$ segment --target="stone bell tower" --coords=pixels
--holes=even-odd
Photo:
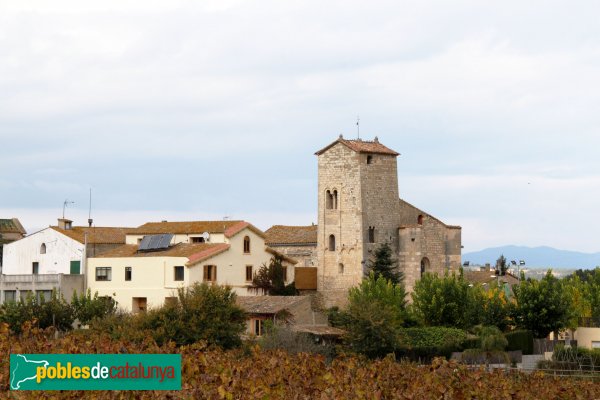
[[[397,159],[398,153],[379,143],[377,136],[373,141],[355,140],[346,140],[341,135],[338,139],[323,149],[315,153],[318,158],[318,232],[317,247],[318,269],[317,273],[318,291],[322,294],[324,306],[343,305],[346,301],[348,289],[359,284],[363,276],[365,265],[375,248],[386,242],[390,244],[396,255],[398,251],[399,201],[397,170]]]

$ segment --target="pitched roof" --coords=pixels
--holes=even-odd
[[[265,246],[265,251],[279,257],[285,261],[295,265],[296,263],[297,265],[298,261],[284,254],[279,252],[271,247]]]
[[[412,208],[419,212],[421,214],[425,215],[434,220],[440,223],[447,228],[452,229],[462,229],[461,226],[452,225],[448,225],[446,224],[442,221],[428,213],[420,209],[404,200],[400,198],[399,201],[401,204]],[[399,226],[401,227],[399,228],[415,228],[422,227],[422,225],[416,224],[403,224]]]
[[[10,219],[0,219],[0,233],[18,233],[23,235],[27,233],[25,230],[18,219],[16,218],[12,218]]]
[[[385,146],[380,143],[377,137],[372,141],[367,141],[359,139],[353,140],[344,139],[341,134],[340,137],[332,143],[324,148],[316,152],[315,154],[318,155],[322,154],[332,147],[338,143],[340,143],[346,146],[352,150],[359,153],[369,153],[391,155],[396,156],[400,155],[397,152]]]
[[[201,243],[195,243],[191,244],[185,243],[179,243],[164,250],[158,251],[138,252],[138,245],[124,245],[108,251],[96,256],[96,258],[118,258],[141,257],[184,257],[189,259],[196,258],[196,259],[201,255],[205,257],[208,255],[215,255],[212,253],[220,252],[228,249],[230,245],[222,243],[217,244]]]
[[[177,234],[200,234],[204,232],[215,233],[223,233],[227,237],[233,236],[242,230],[247,227],[254,231],[261,236],[265,234],[257,228],[247,222],[238,220],[236,221],[198,221],[162,222],[150,222],[133,229],[127,233],[137,235],[160,234],[168,233]]]
[[[236,299],[237,304],[244,309],[247,313],[256,314],[276,314],[287,309],[292,306],[304,301],[311,301],[307,296],[237,296]]]
[[[68,230],[62,229],[56,226],[51,226],[51,228],[81,243],[85,243],[85,235],[87,232],[87,244],[125,244],[125,235],[134,228],[118,227],[90,227],[76,226]]]
[[[310,245],[316,245],[317,241],[317,225],[303,226],[296,226],[274,225],[265,232],[266,237],[265,242],[269,245],[297,245],[301,244]]]

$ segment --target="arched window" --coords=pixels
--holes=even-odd
[[[338,192],[339,191],[335,190],[333,192],[333,209],[337,209],[338,207]]]
[[[329,245],[328,250],[331,251],[335,251],[335,237],[333,234],[329,236]]]
[[[339,263],[338,266],[338,273],[340,274],[344,274],[344,265],[343,263]]]
[[[45,243],[42,243],[40,247],[40,254],[46,254],[46,247]]]
[[[375,243],[375,227],[369,227],[368,234],[368,242],[371,243]]]
[[[367,158],[367,164],[371,164],[372,162],[373,155],[372,157],[372,155],[368,155]]]
[[[417,221],[418,224],[421,225],[423,224],[423,217],[424,219],[423,215],[419,215]]]
[[[327,190],[326,193],[326,209],[332,209],[333,207],[333,195],[330,190]]]
[[[423,277],[424,273],[428,272],[430,269],[430,263],[428,258],[426,257],[424,257],[421,261],[421,277]]]
[[[246,254],[250,253],[250,240],[249,236],[245,236],[243,242],[243,250]]]

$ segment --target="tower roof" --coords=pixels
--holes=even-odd
[[[380,143],[376,136],[373,141],[367,141],[359,139],[353,140],[344,139],[342,135],[340,135],[339,138],[324,148],[320,150],[315,153],[317,155],[321,155],[329,149],[338,143],[340,143],[346,146],[350,149],[356,152],[361,153],[369,153],[391,155],[396,156],[401,155],[393,150],[387,147]]]

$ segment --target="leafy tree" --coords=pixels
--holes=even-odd
[[[397,260],[394,259],[390,245],[386,242],[379,246],[375,251],[373,258],[368,262],[367,266],[369,271],[374,273],[375,278],[382,276],[386,279],[390,280],[393,284],[399,284],[403,281],[404,277],[403,273],[397,270]]]
[[[468,358],[482,354],[485,358],[486,367],[488,365],[493,356],[499,356],[507,362],[509,361],[508,355],[504,351],[508,344],[508,341],[501,331],[495,326],[478,326],[475,331],[479,337],[480,347],[479,349],[468,349],[463,356]]]
[[[347,332],[344,338],[344,343],[351,351],[364,354],[372,358],[381,357],[394,351],[399,343],[399,335],[406,312],[406,293],[403,286],[394,284],[382,276],[377,277],[372,273],[363,280],[359,286],[349,290],[349,304],[344,317],[340,319],[346,323],[345,328]]]
[[[426,273],[416,284],[412,295],[413,303],[412,307],[415,314],[425,326],[443,326],[463,328],[468,328],[474,325],[475,311],[474,300],[469,290],[469,283],[463,279],[462,270],[457,276],[454,272],[450,274],[446,272],[444,276],[440,277],[436,274]]]
[[[3,304],[0,308],[0,322],[4,322],[8,324],[13,332],[20,333],[23,324],[27,322],[32,322],[38,327],[44,329],[49,327],[53,327],[61,331],[66,331],[72,329],[72,324],[74,320],[73,311],[70,305],[64,300],[63,296],[58,293],[54,290],[48,300],[42,297],[38,300],[31,292],[26,299],[15,302],[8,302]]]
[[[501,331],[505,331],[511,323],[511,303],[507,298],[503,287],[495,285],[490,286],[487,290],[480,286],[474,286],[469,288],[471,303],[471,310],[466,313],[472,315],[471,321],[476,324],[480,324],[484,326],[497,326]]]
[[[112,298],[104,297],[99,297],[96,291],[92,297],[90,289],[86,292],[79,295],[75,292],[72,297],[71,304],[73,308],[75,318],[78,320],[81,325],[88,325],[93,319],[100,318],[115,312],[117,307],[116,303]]]
[[[285,275],[284,270],[283,261],[280,256],[275,256],[270,259],[269,265],[263,264],[253,278],[252,283],[255,290],[263,292],[262,294],[285,296],[292,296],[297,294],[294,281],[286,286],[284,279]]]
[[[516,303],[514,314],[515,320],[518,325],[526,329],[531,330],[536,338],[544,338],[551,332],[568,327],[573,315],[572,302],[560,281],[549,270],[541,280],[534,280],[530,278],[526,280],[522,279],[520,285],[513,287]]]
[[[506,275],[506,272],[508,268],[507,261],[503,254],[496,260],[496,269],[497,275],[501,275],[502,276]]]

